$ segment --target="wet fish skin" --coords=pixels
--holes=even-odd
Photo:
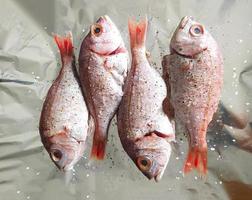
[[[126,49],[120,33],[116,26],[109,17],[105,15],[99,18],[96,23],[91,26],[89,34],[84,39],[81,46],[79,61],[79,68],[80,78],[89,110],[94,119],[95,127],[91,157],[100,160],[104,158],[107,139],[108,129],[110,122],[117,110],[123,94],[123,87],[128,69],[128,53]]]
[[[221,52],[215,40],[205,28],[203,25],[195,21],[190,17],[184,17],[177,28],[171,39],[170,48],[171,54],[164,57],[163,60],[163,72],[169,89],[170,87],[170,101],[175,113],[176,123],[181,125],[189,135],[189,151],[187,159],[184,166],[184,173],[189,173],[194,167],[198,170],[200,174],[205,175],[207,172],[207,149],[206,136],[208,125],[217,109],[220,98],[223,81],[223,61]]]
[[[155,69],[151,67],[146,56],[145,44],[147,28],[147,18],[138,24],[135,21],[129,20],[129,30],[131,47],[132,61],[131,68],[126,80],[123,99],[119,107],[118,116],[118,130],[121,142],[124,149],[139,169],[147,178],[151,179],[154,178],[157,182],[161,179],[170,157],[171,151],[170,141],[174,140],[175,137],[173,128],[166,114],[164,113],[162,104],[166,96],[166,86],[164,81],[160,75]]]
[[[89,116],[87,108],[80,85],[76,70],[74,53],[73,50],[72,37],[70,33],[66,36],[62,37],[55,35],[54,38],[59,48],[62,62],[62,67],[57,78],[55,80],[49,90],[44,103],[43,106],[41,115],[39,128],[41,139],[52,160],[59,169],[65,171],[72,169],[75,164],[76,164],[83,154],[85,147],[85,142],[90,129],[88,125],[89,121]]]

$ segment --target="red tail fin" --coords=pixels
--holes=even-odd
[[[70,31],[65,37],[62,37],[58,35],[54,35],[54,39],[57,44],[60,51],[62,61],[62,63],[64,59],[62,58],[68,57],[72,57],[73,53],[73,46],[72,35]]]
[[[135,48],[136,47],[143,47],[145,44],[147,29],[148,21],[146,16],[145,19],[144,19],[137,24],[137,22],[131,19],[128,20],[128,26],[130,38],[131,49]]]
[[[185,175],[195,168],[196,169],[197,169],[200,174],[201,175],[205,176],[207,173],[207,147],[206,145],[203,147],[190,147],[186,162],[185,161],[184,170],[183,169]]]
[[[99,130],[96,130],[94,134],[93,143],[91,153],[91,158],[99,160],[103,160],[104,159],[106,146],[107,141],[107,137],[103,137],[104,134],[101,134]]]

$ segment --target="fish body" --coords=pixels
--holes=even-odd
[[[120,105],[118,113],[118,130],[121,142],[125,150],[142,173],[149,179],[155,178],[156,181],[160,180],[168,163],[171,151],[170,141],[174,140],[175,135],[172,125],[163,110],[163,102],[167,95],[165,82],[157,71],[149,65],[146,55],[145,44],[147,28],[147,18],[138,24],[135,21],[129,20],[129,29],[131,49],[132,59],[131,68],[126,80],[123,99]]]
[[[206,136],[208,125],[211,121],[215,112],[216,112],[220,98],[223,81],[223,59],[217,43],[203,25],[195,21],[190,17],[184,17],[173,35],[171,40],[170,47],[171,54],[164,57],[163,62],[163,73],[170,91],[169,97],[171,105],[174,110],[176,122],[182,126],[187,134],[189,134],[189,152],[184,167],[184,173],[189,173],[194,167],[198,170],[200,174],[205,175],[207,172],[207,149]]]
[[[88,108],[91,114],[94,119],[95,127],[91,157],[100,160],[104,158],[108,132],[108,128],[111,120],[115,114],[121,101],[123,94],[123,87],[128,68],[128,53],[124,45],[124,43],[118,29],[108,16],[105,15],[99,18],[96,23],[91,26],[89,34],[85,38],[82,43],[79,58],[79,73],[81,82],[87,102]]]
[[[89,128],[89,116],[87,108],[80,85],[76,70],[71,33],[67,37],[62,37],[55,35],[54,38],[57,44],[61,54],[62,66],[58,76],[53,83],[48,92],[42,109],[39,128],[41,139],[52,160],[59,169],[66,171],[72,169],[75,163],[76,164],[83,154],[85,147],[85,143]]]

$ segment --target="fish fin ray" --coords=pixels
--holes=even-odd
[[[55,41],[60,51],[62,61],[64,61],[64,58],[67,57],[72,57],[73,55],[73,43],[72,36],[71,32],[69,32],[65,35],[67,36],[60,36],[56,34],[53,35]]]
[[[183,171],[184,171],[184,174],[188,174],[190,172],[194,169],[195,169],[199,172],[202,177],[206,176],[207,172],[207,147],[190,147],[189,153],[188,154],[187,159],[185,163]]]
[[[138,23],[135,20],[131,19],[128,20],[128,26],[129,30],[130,40],[131,49],[135,48],[135,47],[139,48],[145,46],[145,44],[146,36],[148,23],[147,18],[146,16],[143,20]]]
[[[105,156],[105,152],[107,140],[107,137],[106,136],[102,136],[105,134],[100,134],[99,130],[96,130],[94,134],[93,143],[92,145],[91,156],[89,156],[93,159],[99,160],[103,160]]]

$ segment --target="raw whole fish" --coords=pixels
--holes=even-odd
[[[85,38],[82,43],[79,58],[79,68],[80,78],[89,111],[94,119],[95,125],[95,130],[91,155],[91,157],[100,160],[104,158],[107,139],[108,129],[110,122],[118,108],[120,102],[123,95],[123,91],[122,89],[127,72],[128,64],[128,53],[124,45],[124,43],[118,29],[108,16],[105,15],[99,18],[95,24],[91,25],[89,34]]]
[[[49,90],[44,103],[41,115],[39,129],[42,141],[52,160],[58,168],[64,171],[72,169],[74,165],[81,157],[84,151],[86,138],[89,131],[88,125],[89,117],[88,112],[78,78],[75,63],[75,59],[73,50],[73,46],[71,34],[70,34],[65,37],[60,37],[56,35],[54,37],[60,51],[62,64],[62,67],[57,78],[53,83]]]
[[[124,149],[134,162],[139,169],[147,178],[151,179],[153,178],[157,181],[161,179],[170,157],[171,151],[171,146],[169,142],[174,140],[175,136],[172,125],[167,116],[163,110],[163,102],[167,95],[165,83],[160,74],[155,69],[151,67],[146,56],[145,44],[147,29],[147,18],[138,24],[135,21],[129,20],[129,30],[132,60],[131,69],[127,77],[125,85],[124,96],[119,108],[118,115],[118,128],[120,139]]]
[[[176,124],[179,123],[183,127],[185,132],[189,135],[189,152],[184,167],[184,173],[187,173],[196,168],[202,176],[207,173],[207,150],[206,135],[208,126],[212,119],[214,114],[217,110],[220,97],[223,80],[223,61],[221,53],[216,42],[203,25],[195,21],[190,17],[184,17],[177,28],[171,39],[170,48],[171,54],[164,57],[163,62],[163,73],[170,90],[170,101],[173,108],[169,110],[174,109]]]

